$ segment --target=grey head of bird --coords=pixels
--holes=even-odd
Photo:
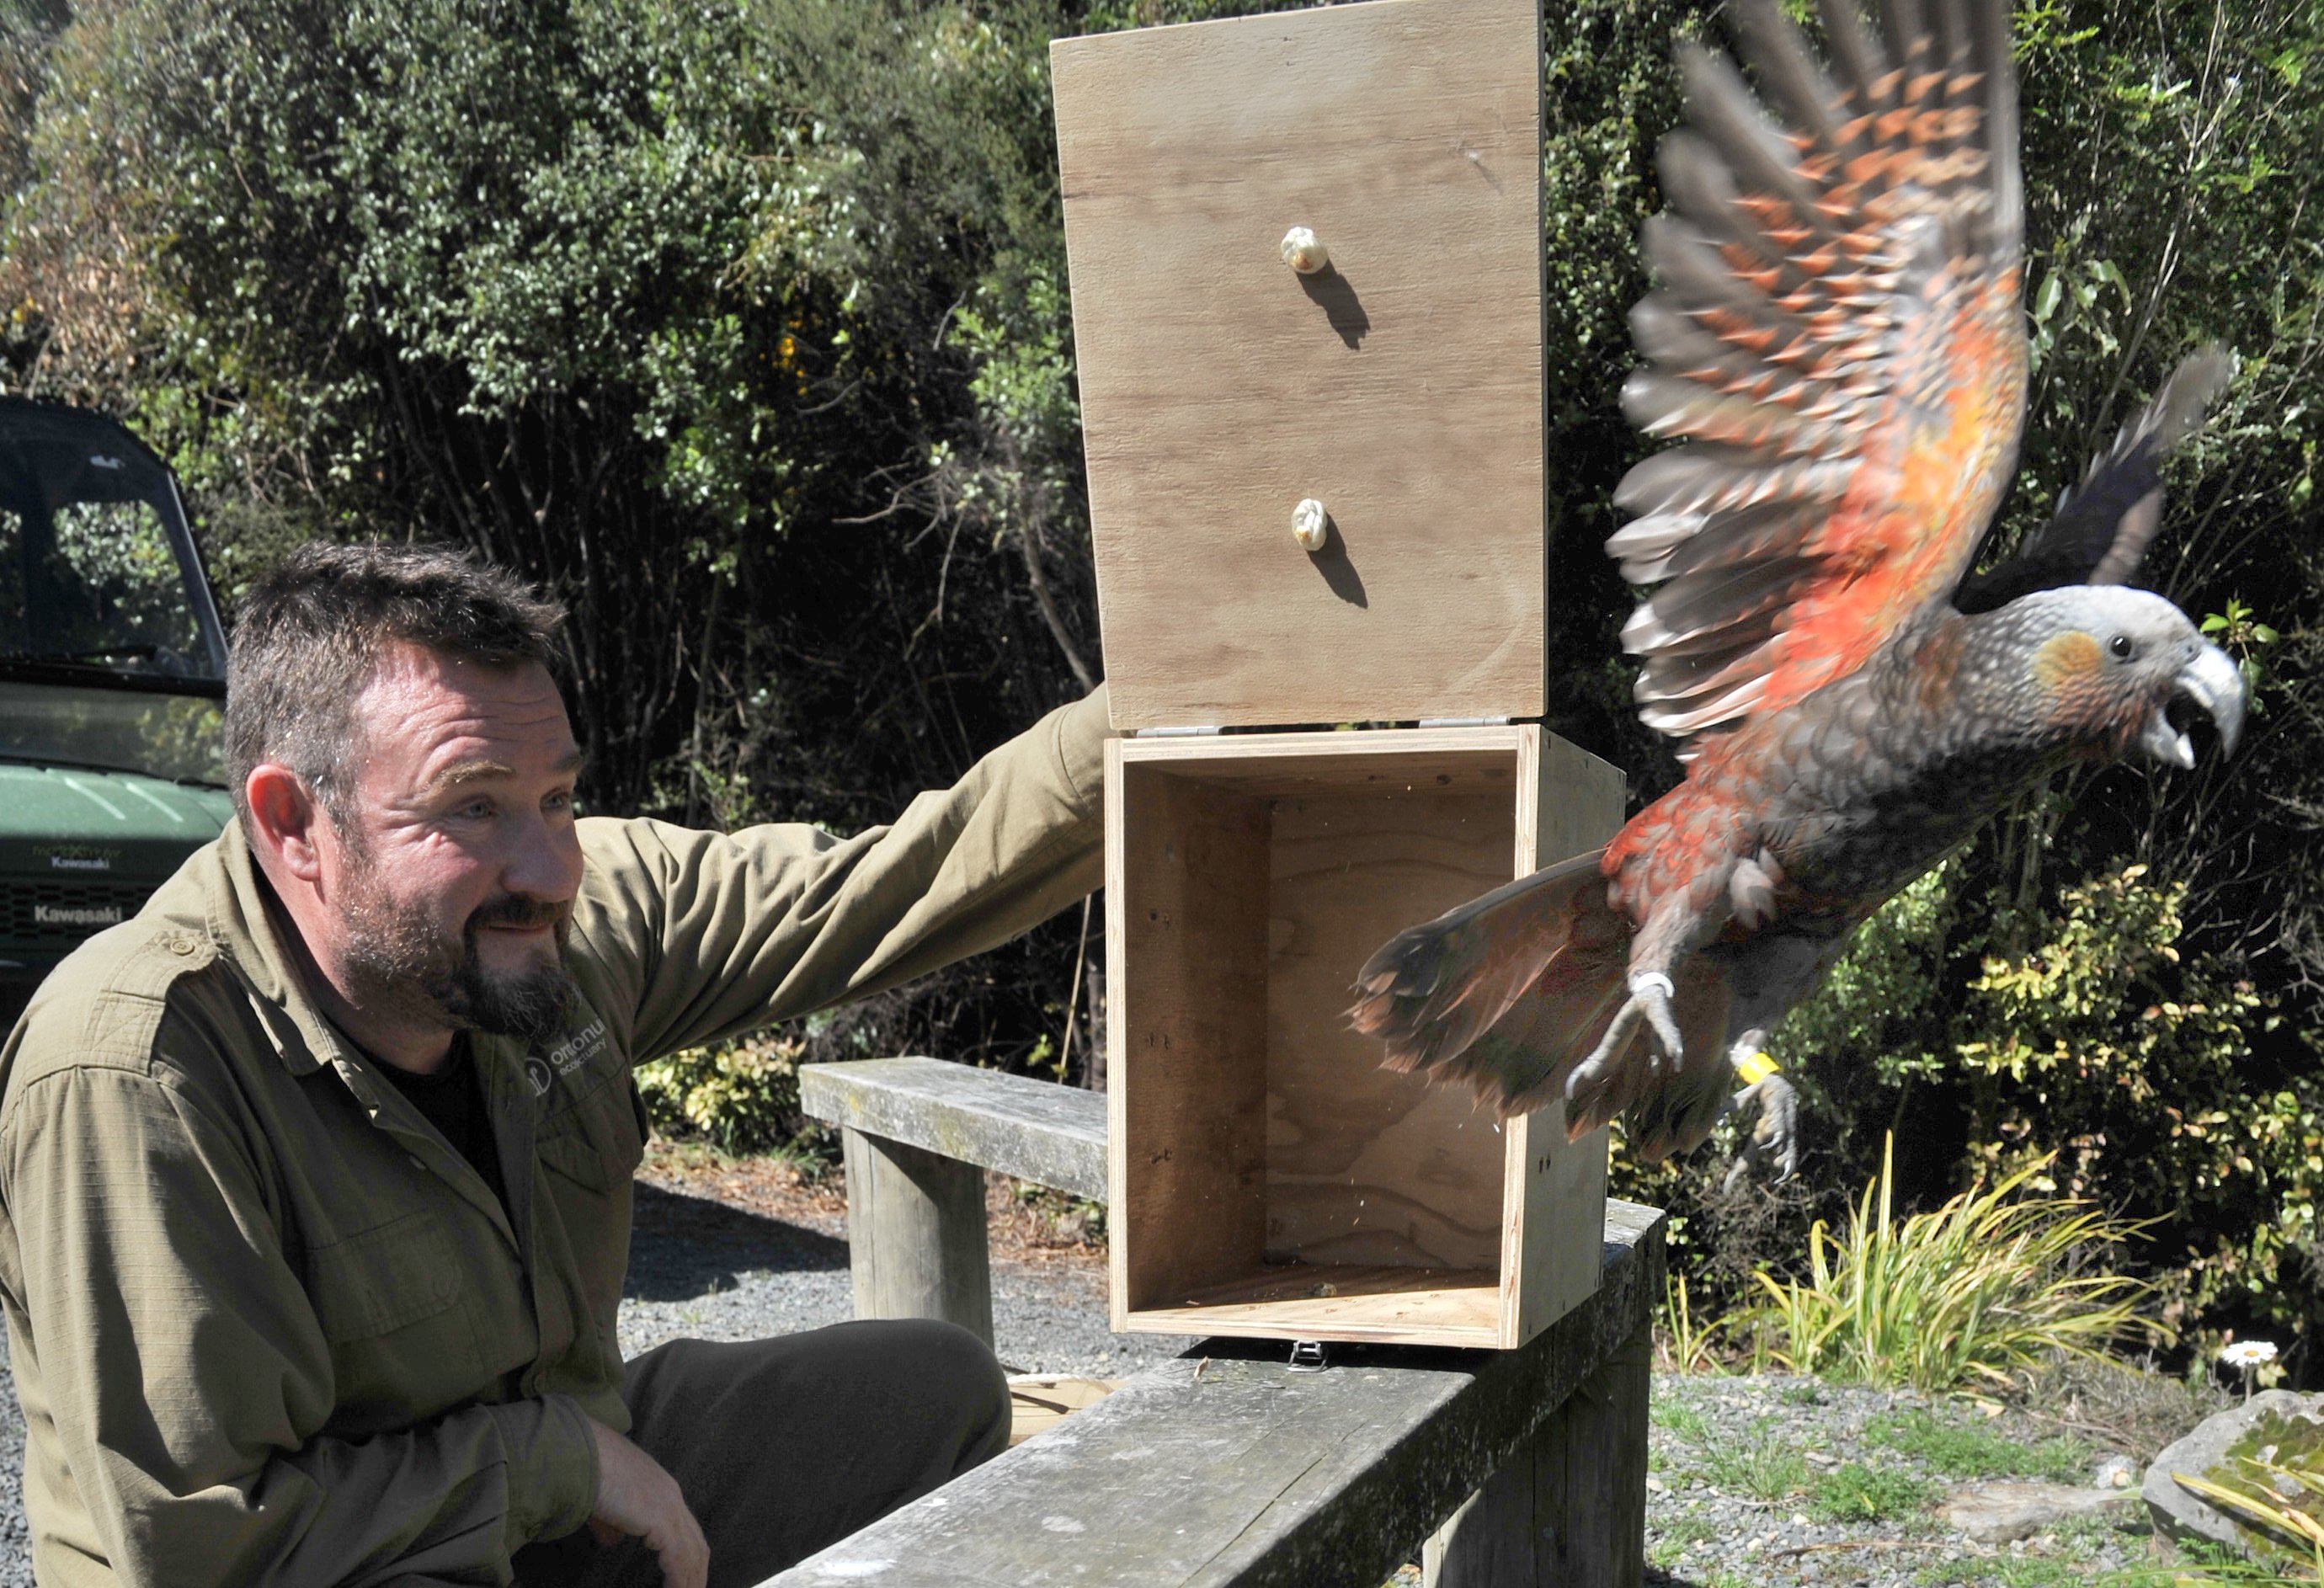
[[[2116,585],[2080,585],[2038,591],[1964,621],[1973,631],[1963,658],[1965,693],[1988,720],[2026,748],[2111,760],[2135,750],[2177,768],[2195,765],[2194,746],[2188,731],[2197,712],[2210,720],[2226,752],[2235,749],[2247,709],[2247,688],[2238,666],[2169,600],[2152,592]]]

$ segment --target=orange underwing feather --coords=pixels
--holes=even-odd
[[[1647,364],[1625,388],[1625,408],[1646,433],[1685,439],[1633,469],[1616,499],[1637,521],[1608,544],[1633,581],[1660,584],[1624,627],[1625,647],[1645,658],[1637,692],[1645,722],[1685,741],[1786,706],[1860,668],[1922,609],[1948,596],[1968,569],[2012,471],[2024,409],[2026,350],[2019,296],[2022,223],[2005,0],[1974,0],[1965,25],[1892,5],[1877,37],[1844,0],[1823,5],[1831,63],[1821,67],[1773,0],[1741,0],[1739,29],[1774,120],[1727,60],[1698,48],[1684,53],[1692,127],[1666,141],[1662,162],[1670,210],[1646,229],[1646,252],[1663,286],[1633,318]]]

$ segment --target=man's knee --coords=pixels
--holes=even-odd
[[[977,1335],[956,1325],[934,1319],[864,1321],[848,1327],[877,1333],[876,1348],[929,1407],[945,1408],[958,1432],[960,1458],[954,1471],[963,1473],[1000,1453],[1007,1445],[1010,1421],[1010,1399],[1005,1374],[994,1353]]]

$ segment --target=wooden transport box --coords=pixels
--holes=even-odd
[[[1503,1122],[1461,1093],[1380,1068],[1379,1044],[1346,1027],[1353,971],[1393,932],[1609,836],[1622,819],[1622,781],[1614,769],[1531,724],[1478,727],[1116,741],[1107,767],[1111,1316],[1118,1330],[1513,1347],[1591,1294],[1600,1267],[1605,1152],[1602,1131],[1569,1145],[1560,1107]]]
[[[1255,725],[1541,715],[1545,709],[1540,22],[1534,0],[1371,0],[1369,4],[1058,41],[1052,52],[1077,360],[1105,658],[1117,726]],[[1310,228],[1328,249],[1328,268],[1303,277],[1285,263],[1279,245],[1292,226]],[[1311,498],[1330,515],[1328,540],[1311,554],[1292,538],[1295,506]]]
[[[1374,0],[1308,11],[1061,41],[1053,47],[1060,161],[1105,660],[1117,728],[1308,728],[1122,740],[1107,767],[1112,1320],[1117,1329],[1499,1346],[1519,1344],[1591,1292],[1601,1263],[1603,1135],[1568,1146],[1557,1109],[1504,1122],[1466,1095],[1380,1069],[1380,1046],[1346,1027],[1356,971],[1395,931],[1611,836],[1623,814],[1619,775],[1524,719],[1545,710],[1540,18],[1536,0]],[[1330,262],[1303,273],[1290,261],[1293,228],[1311,230]]]

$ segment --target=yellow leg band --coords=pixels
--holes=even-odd
[[[1735,1062],[1734,1068],[1737,1075],[1746,1085],[1755,1085],[1778,1071],[1779,1067],[1766,1052],[1760,1050]]]

